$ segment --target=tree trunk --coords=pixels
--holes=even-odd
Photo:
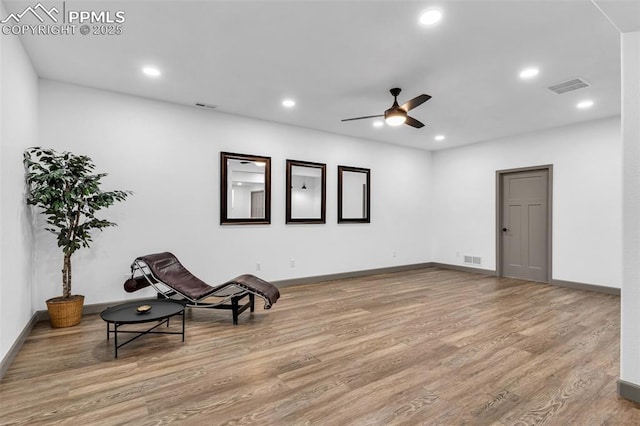
[[[71,254],[66,254],[65,252],[64,256],[64,260],[62,273],[63,283],[63,297],[68,299],[71,295],[71,279],[72,275],[71,266]]]

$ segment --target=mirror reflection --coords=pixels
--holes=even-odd
[[[261,224],[270,223],[270,157],[265,157],[226,153],[221,153],[221,224]]]
[[[370,223],[370,170],[368,169],[345,166],[338,166],[338,223],[348,222]]]
[[[292,160],[287,160],[286,199],[286,223],[325,223],[326,201],[326,165],[324,164]]]

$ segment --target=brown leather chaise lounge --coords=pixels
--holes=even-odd
[[[125,282],[124,289],[128,292],[133,292],[151,285],[158,293],[158,298],[171,298],[175,300],[176,296],[188,307],[201,308],[228,309],[232,311],[234,325],[238,324],[238,316],[248,308],[253,312],[255,295],[264,300],[264,309],[270,309],[280,296],[277,287],[255,276],[248,274],[239,276],[223,284],[216,286],[210,286],[189,272],[172,253],[164,252],[137,257],[131,265],[131,278]],[[240,306],[239,301],[246,297],[250,298],[246,304]]]

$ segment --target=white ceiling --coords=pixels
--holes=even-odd
[[[217,111],[430,150],[435,150],[620,114],[620,55],[618,31],[592,1],[393,1],[178,1],[66,2],[67,9],[126,11],[122,36],[26,36],[21,39],[40,77],[193,106],[197,102],[217,105]],[[341,123],[342,118],[380,114],[392,104],[389,88],[401,87],[400,103],[425,92],[434,98],[409,113],[427,125],[419,130],[408,126],[373,128],[371,119]],[[559,96],[544,87],[575,77],[586,79],[592,86]],[[417,24],[420,12],[432,6],[440,7],[445,16],[438,25],[428,29]],[[521,81],[517,75],[524,66],[539,66],[540,76],[530,81]],[[156,65],[163,73],[158,79],[147,78],[139,71],[146,64]],[[9,12],[19,12],[32,2],[3,1]],[[576,102],[589,98],[596,102],[590,110],[576,110]],[[298,102],[294,109],[284,109],[279,103],[287,96]],[[436,134],[446,134],[445,142],[433,141]],[[63,3],[42,1],[46,7]]]

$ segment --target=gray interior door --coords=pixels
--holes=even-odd
[[[548,170],[540,170],[506,173],[502,175],[502,199],[501,260],[503,276],[543,282],[548,282],[548,178]]]
[[[264,190],[260,191],[251,191],[251,218],[265,218],[265,191]]]

